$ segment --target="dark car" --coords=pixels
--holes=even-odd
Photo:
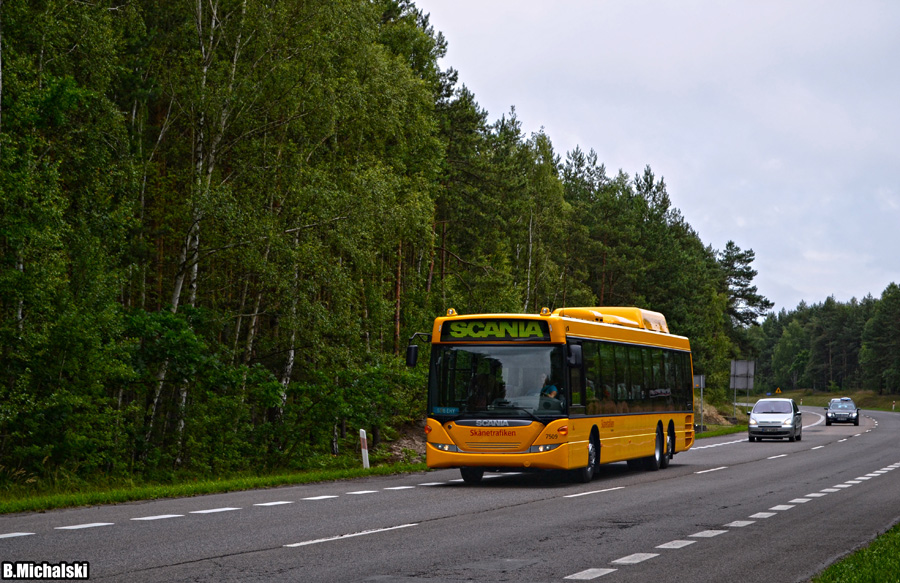
[[[851,398],[842,398],[840,399],[834,399],[830,402],[829,406],[825,408],[826,412],[826,425],[830,425],[833,423],[852,423],[858,426],[860,414],[859,410]]]

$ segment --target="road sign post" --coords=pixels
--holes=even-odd
[[[736,391],[746,389],[748,404],[750,397],[750,391],[753,387],[753,383],[755,372],[755,361],[743,360],[731,360],[731,377],[730,386],[734,391],[733,409],[734,413],[734,417],[736,420]]]
[[[369,462],[366,433],[364,429],[360,429],[360,441],[362,456],[363,468],[367,469],[370,467]]]

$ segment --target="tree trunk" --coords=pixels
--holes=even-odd
[[[394,353],[397,357],[400,352],[400,333],[401,311],[401,288],[402,266],[402,241],[398,244],[395,295],[394,333]]]

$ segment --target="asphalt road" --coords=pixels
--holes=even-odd
[[[502,474],[473,487],[462,483],[453,470],[225,494],[0,517],[0,561],[89,562],[91,581],[229,581],[378,582],[545,581],[597,580],[606,583],[659,581],[726,582],[807,581],[823,568],[900,522],[900,415],[866,411],[859,427],[844,425],[825,426],[818,408],[805,408],[802,441],[749,442],[744,434],[702,440],[690,451],[677,455],[668,469],[652,472],[629,470],[624,463],[606,465],[591,484],[579,484],[560,474]]]

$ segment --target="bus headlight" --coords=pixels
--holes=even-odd
[[[451,444],[447,444],[431,443],[430,445],[435,448],[441,451],[450,452],[458,452],[459,450],[457,446]]]
[[[529,449],[529,453],[541,453],[549,451],[557,448],[561,444],[546,444],[542,445],[531,446]]]

